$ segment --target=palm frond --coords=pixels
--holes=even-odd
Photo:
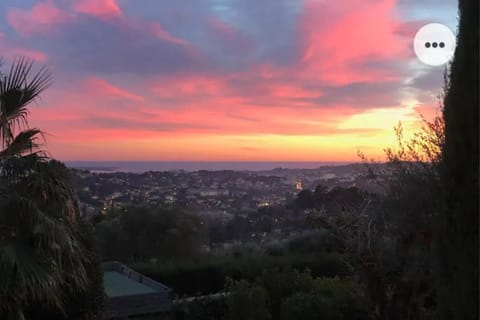
[[[39,129],[28,129],[27,117],[28,113],[27,106],[39,96],[50,84],[50,75],[44,67],[29,79],[32,69],[32,61],[20,59],[14,62],[10,70],[6,75],[0,72],[0,314],[0,318],[24,319],[29,318],[37,307],[47,309],[66,316],[63,309],[70,299],[70,295],[85,291],[91,285],[88,270],[97,259],[82,230],[79,220],[79,212],[78,200],[71,186],[68,171],[63,164],[49,159],[44,152],[40,150],[38,140],[42,133]]]
[[[28,79],[32,71],[33,61],[23,58],[14,61],[8,74],[0,76],[0,139],[2,139],[4,146],[13,139],[13,131],[16,127],[20,127],[26,125],[28,112],[26,106],[31,102],[38,98],[39,94],[45,90],[51,83],[51,75],[44,66],[33,75],[32,79]]]
[[[11,156],[20,156],[26,153],[31,153],[39,148],[39,144],[37,143],[38,137],[42,132],[38,129],[29,129],[20,132],[16,135],[8,146],[4,150],[0,151],[0,159],[4,159]]]
[[[19,182],[33,172],[43,163],[47,161],[47,159],[41,151],[40,151],[20,156],[15,155],[4,158],[0,158],[0,196],[3,189],[7,188],[11,185]]]
[[[66,288],[80,290],[87,287],[89,281],[85,266],[90,262],[90,257],[82,242],[79,233],[75,225],[63,219],[53,217],[46,212],[33,201],[14,192],[10,196],[4,197],[0,203],[0,262],[0,297],[15,297],[15,301],[25,305],[36,301],[45,303],[61,311],[64,291]]]

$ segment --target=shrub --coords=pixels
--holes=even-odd
[[[311,282],[298,287],[296,292],[290,296],[282,300],[281,305],[281,319],[288,320],[292,319],[313,320],[317,319],[326,320],[340,320],[344,319],[355,320],[365,320],[370,319],[369,312],[369,304],[359,287],[352,281],[348,279],[336,278],[318,278],[314,279],[310,278]],[[302,275],[305,280],[309,278]],[[301,274],[296,276],[302,276]]]
[[[229,257],[217,257],[211,256],[193,260],[170,263],[145,263],[131,265],[135,270],[169,286],[178,294],[182,295],[207,294],[221,291],[226,285],[226,279],[253,281],[264,273],[268,272],[295,269],[303,271],[308,268],[314,276],[327,276],[346,275],[347,271],[340,254],[332,253],[322,253],[318,254],[288,255],[276,257],[261,255],[250,255],[237,258]]]
[[[225,315],[227,314],[228,310],[225,298],[210,298],[208,299],[194,300],[194,301],[182,303],[175,306],[172,315],[172,320],[221,320],[225,319]]]
[[[232,283],[229,287],[229,294],[226,299],[228,308],[228,319],[233,320],[269,320],[271,317],[268,307],[268,298],[267,291],[263,288],[257,285],[253,285],[243,280]]]

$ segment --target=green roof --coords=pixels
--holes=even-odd
[[[103,279],[104,287],[106,294],[109,298],[123,296],[137,295],[154,293],[159,291],[154,288],[150,287],[146,285],[129,278],[127,276],[116,271],[104,271]]]

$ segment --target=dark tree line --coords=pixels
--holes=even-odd
[[[147,261],[151,259],[161,259],[165,260],[180,259],[197,255],[204,243],[205,230],[201,220],[197,216],[179,211],[168,210],[159,208],[139,207],[132,206],[124,209],[113,210],[104,216],[97,217],[98,221],[95,225],[95,238],[101,250],[103,259],[130,262]]]

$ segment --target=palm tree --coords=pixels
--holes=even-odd
[[[27,120],[28,112],[27,106],[36,99],[51,84],[51,76],[44,67],[32,75],[32,62],[25,59],[20,59],[15,61],[7,74],[0,73],[0,314],[8,319],[17,319],[34,318],[47,313],[53,318],[67,317],[70,311],[65,308],[73,297],[89,289],[92,285],[88,270],[96,261],[96,257],[90,246],[79,216],[78,203],[69,182],[68,172],[64,165],[48,157],[40,148],[42,133],[39,129],[29,128]]]

